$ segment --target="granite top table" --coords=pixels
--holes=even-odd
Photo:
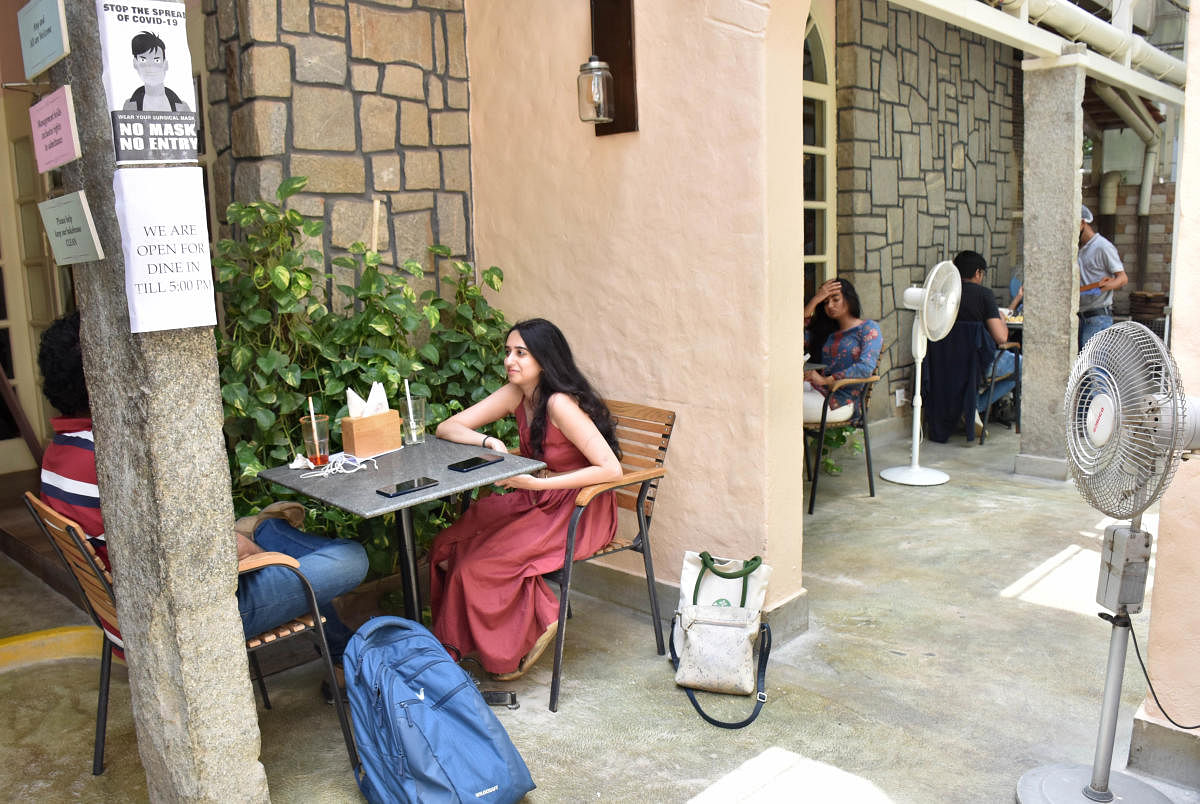
[[[313,470],[276,467],[260,473],[260,477],[332,506],[365,518],[371,518],[398,511],[397,523],[403,546],[401,568],[405,602],[405,617],[420,622],[420,608],[417,587],[415,546],[411,510],[412,506],[483,486],[523,473],[535,473],[546,466],[543,462],[512,454],[503,455],[501,461],[464,472],[449,470],[449,464],[477,456],[496,456],[501,454],[483,447],[459,444],[428,436],[424,442],[375,457],[377,468],[368,467],[349,474],[340,473],[325,477],[302,477]],[[436,482],[432,486],[393,497],[387,497],[377,493],[377,489],[399,482],[427,476]]]

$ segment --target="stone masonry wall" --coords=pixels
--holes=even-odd
[[[384,264],[395,265],[412,258],[431,266],[425,247],[435,242],[449,247],[455,258],[471,258],[469,126],[464,0],[204,0],[208,115],[216,155],[210,184],[220,222],[230,201],[272,200],[281,178],[302,174],[309,179],[306,191],[289,201],[300,213],[326,221],[323,242],[311,244],[330,258],[358,240],[370,245],[373,231]],[[371,216],[377,199],[381,210],[374,225]]]
[[[885,340],[877,372],[884,378],[873,397],[872,420],[896,415],[893,390],[904,387],[911,400],[913,365],[910,334],[914,316],[900,303],[904,289],[924,279],[928,269],[964,249],[978,250],[989,262],[988,280],[1002,305],[1008,300],[1007,282],[1020,256],[1013,223],[1021,172],[1013,139],[1014,75],[1019,68],[1011,49],[919,14],[899,9],[882,0],[837,4],[838,182],[838,275],[849,277],[860,294],[864,317],[879,320]]]

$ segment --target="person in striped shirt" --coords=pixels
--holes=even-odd
[[[91,415],[79,339],[79,314],[75,312],[57,320],[44,332],[39,352],[39,365],[43,378],[43,394],[62,415],[51,420],[55,436],[42,455],[41,498],[53,509],[78,523],[108,570],[112,569],[104,537],[104,523],[98,488]],[[238,557],[266,550],[284,553],[298,559],[302,573],[312,586],[324,616],[331,658],[338,666],[351,633],[338,617],[330,601],[358,586],[369,568],[364,546],[357,542],[305,533],[299,529],[306,515],[299,502],[279,502],[236,522],[231,538],[237,541]],[[268,567],[239,578],[237,594],[239,609],[247,638],[308,612],[308,596],[294,575],[283,567]],[[327,701],[332,702],[332,690],[324,690]]]
[[[57,320],[44,332],[39,353],[39,367],[43,377],[43,392],[53,407],[64,415],[50,419],[54,434],[43,455],[40,497],[54,510],[78,523],[108,568],[108,560],[97,480],[89,400],[83,377],[82,357],[79,341],[79,314],[75,312]]]

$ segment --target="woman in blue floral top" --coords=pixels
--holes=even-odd
[[[882,345],[882,334],[877,322],[862,319],[860,301],[852,284],[843,278],[825,281],[805,306],[805,349],[810,352],[814,347],[820,347],[820,362],[824,364],[824,372],[808,371],[805,375],[805,421],[819,420],[822,406],[832,384],[839,379],[868,377],[874,373]],[[829,402],[830,412],[826,422],[832,423],[856,420],[862,415],[860,401],[865,385],[854,385],[836,390]]]

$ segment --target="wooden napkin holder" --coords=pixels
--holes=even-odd
[[[372,457],[401,448],[403,441],[402,421],[397,410],[389,409],[381,413],[357,418],[346,417],[341,419],[343,448],[345,452],[360,458]]]

